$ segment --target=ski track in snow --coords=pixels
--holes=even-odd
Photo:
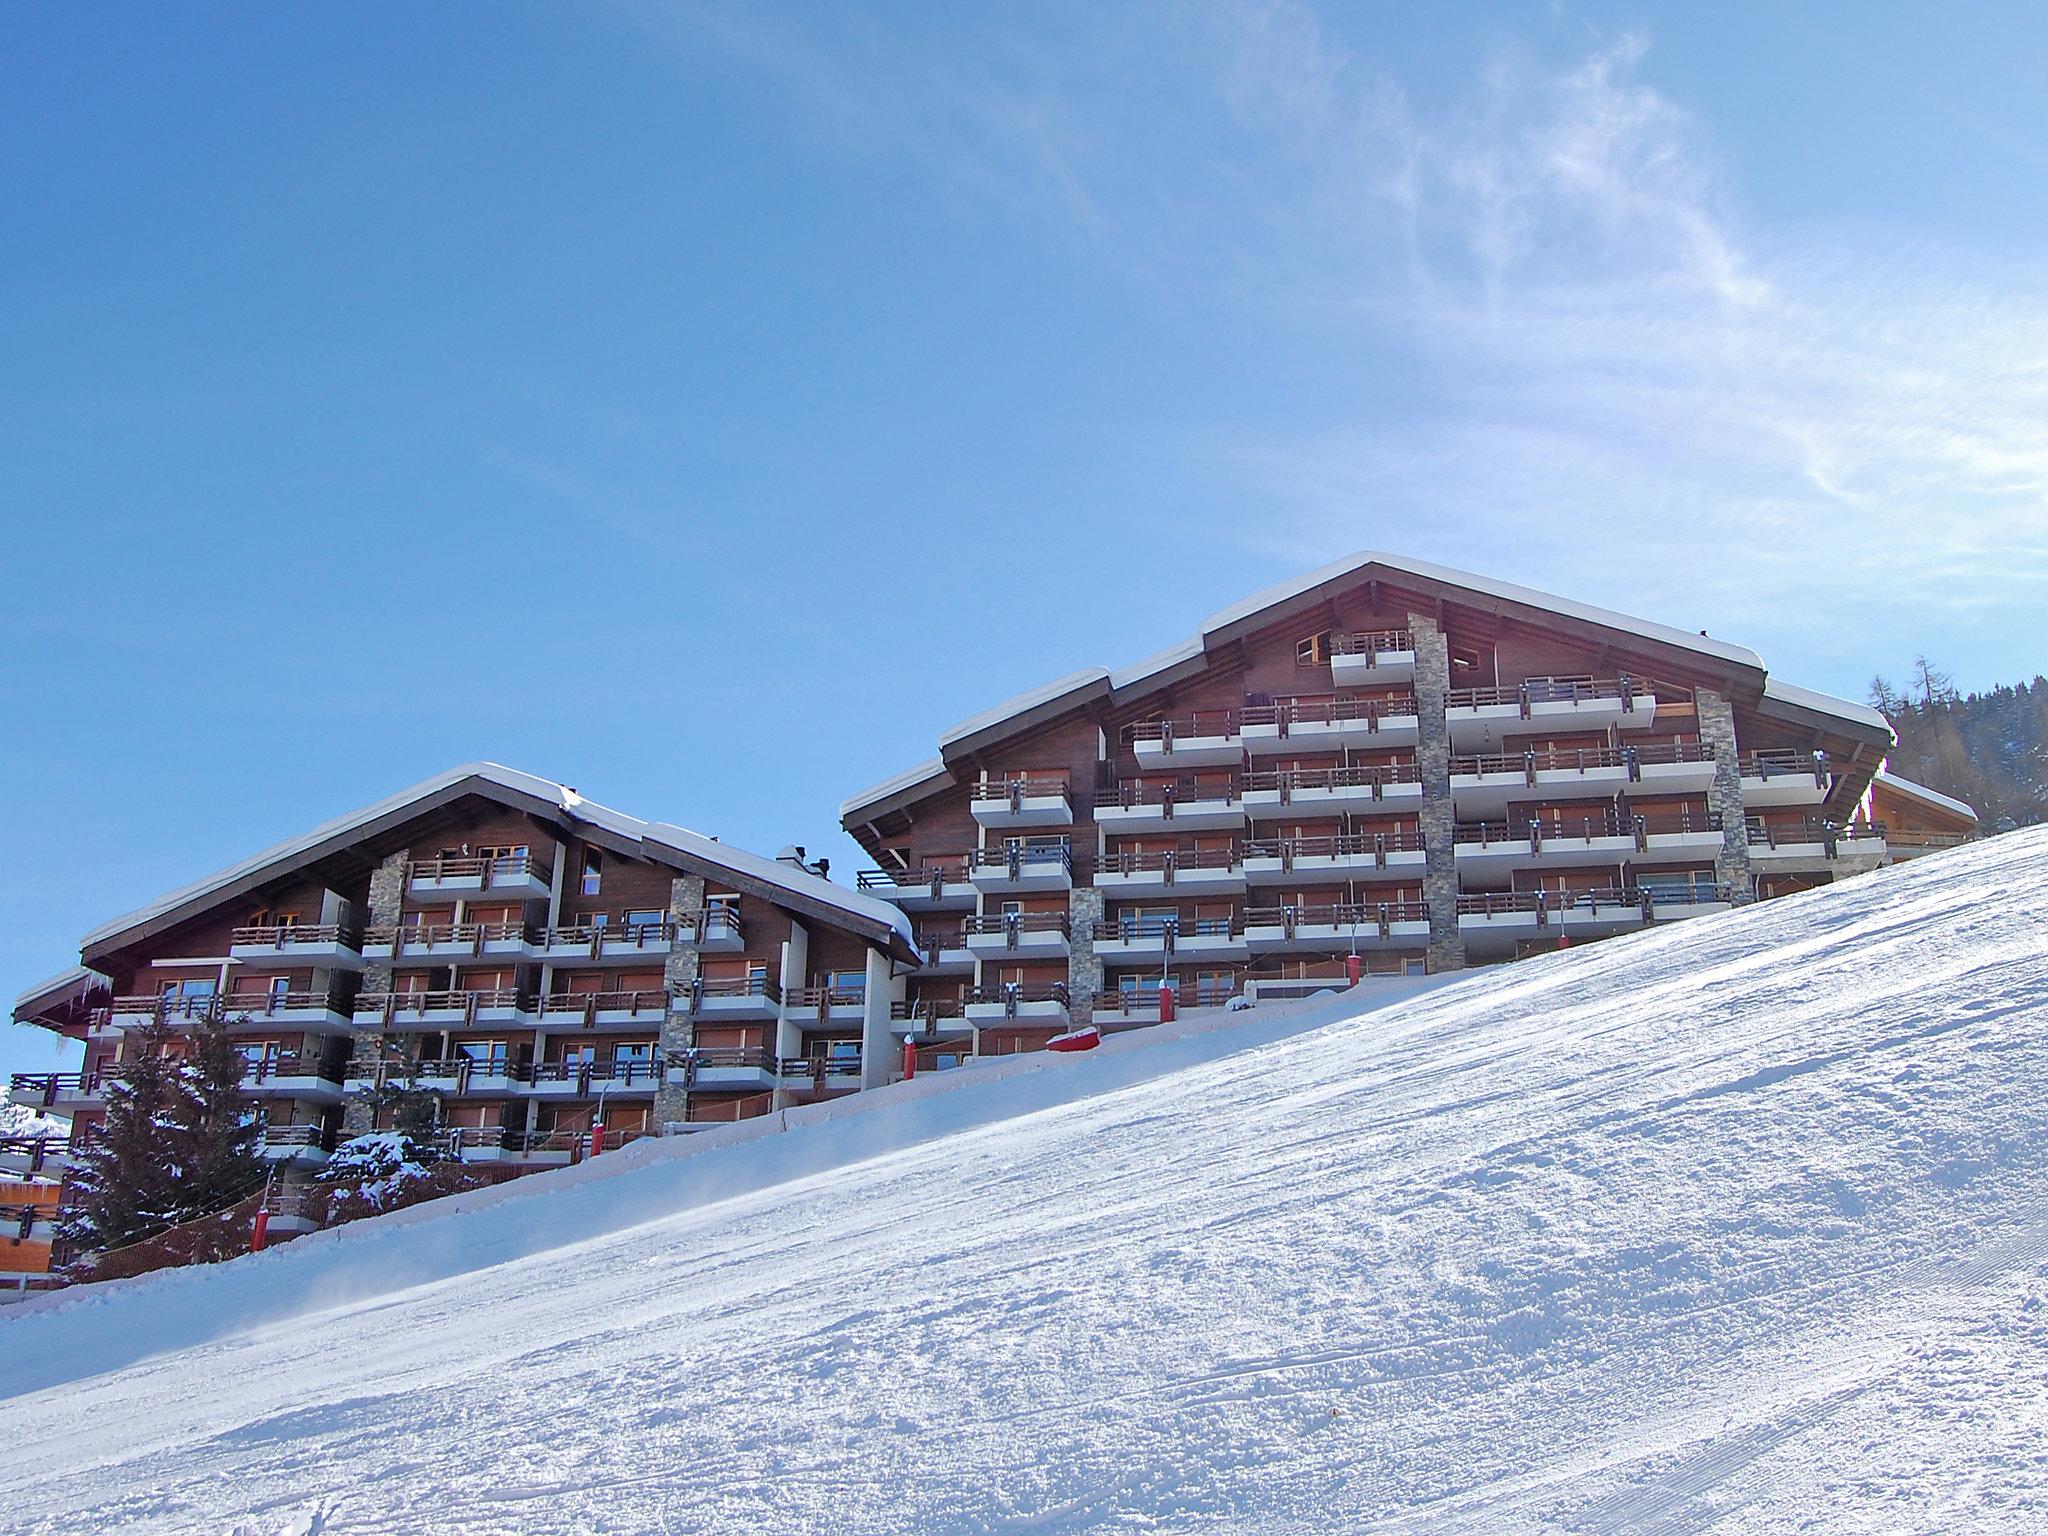
[[[2048,1532],[2048,831],[2011,835],[1821,891],[1475,974],[1362,1013],[1356,997],[1235,1015],[1219,1030],[877,1099],[846,1119],[688,1156],[664,1144],[454,1215],[417,1210],[225,1265],[0,1313],[0,1386],[16,1429],[0,1477],[6,1528],[19,1532],[461,1533],[1218,1531],[1444,1533]]]

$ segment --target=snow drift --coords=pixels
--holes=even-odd
[[[13,1433],[0,1484],[8,1529],[243,1532],[1078,1531],[1690,1532],[2048,1530],[2048,832],[2013,835],[1817,892],[1479,973],[1363,1013],[1358,998],[1231,1016],[1224,1028],[915,1090],[778,1136],[546,1175],[458,1215],[418,1208],[227,1266],[36,1303],[0,1320],[0,1383]]]

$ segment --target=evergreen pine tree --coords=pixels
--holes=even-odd
[[[175,1195],[184,1220],[222,1209],[240,1199],[263,1181],[265,1169],[258,1151],[259,1130],[253,1120],[246,1121],[240,1088],[247,1062],[234,1043],[224,1019],[211,1015],[194,1022],[189,1034],[188,1052],[173,1112],[173,1144],[178,1173]]]
[[[176,1036],[160,1017],[131,1036],[120,1076],[109,1083],[105,1118],[77,1160],[68,1181],[64,1240],[90,1252],[123,1246],[166,1229],[179,1219],[178,1176],[172,1129],[181,1092],[178,1064],[165,1054]]]

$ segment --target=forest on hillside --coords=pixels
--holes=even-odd
[[[1957,690],[1949,676],[1921,657],[1908,684],[1901,688],[1880,675],[1871,683],[1870,702],[1887,717],[1900,739],[1889,760],[1893,772],[1973,805],[1986,834],[2048,821],[2048,677],[1968,695]]]

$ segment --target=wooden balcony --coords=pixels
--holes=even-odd
[[[1418,810],[1424,796],[1419,765],[1412,763],[1393,763],[1380,765],[1297,770],[1263,770],[1247,773],[1243,779],[1245,808],[1252,821],[1289,817],[1311,817],[1345,814],[1383,814]]]
[[[1071,850],[1063,843],[1029,845],[1018,843],[978,850],[972,857],[968,873],[974,889],[993,894],[1023,894],[1071,890],[1073,882]]]
[[[785,1015],[793,1019],[808,1018],[817,1022],[859,1022],[864,1018],[866,1002],[865,986],[839,987],[814,985],[791,990],[785,994]]]
[[[670,994],[663,988],[635,990],[563,991],[540,996],[535,1010],[536,1027],[546,1031],[578,1030],[635,1029],[658,1031],[669,1010]]]
[[[1413,635],[1405,629],[1380,629],[1339,633],[1332,637],[1329,662],[1333,681],[1339,686],[1368,686],[1412,681],[1416,661]]]
[[[1644,732],[1652,727],[1658,702],[1655,693],[1644,681],[1625,676],[1612,678],[1574,677],[1540,678],[1503,686],[1451,689],[1446,697],[1446,716],[1453,748],[1465,750],[1516,734],[1619,730]]]
[[[1242,761],[1244,746],[1236,711],[1229,710],[1199,712],[1181,719],[1137,722],[1125,727],[1123,733],[1141,767],[1197,767],[1234,765]]]
[[[962,855],[956,859],[928,862],[913,870],[894,872],[877,869],[858,872],[857,890],[890,902],[909,912],[972,910],[978,900],[977,889],[970,879],[971,855]]]
[[[9,1102],[29,1108],[52,1110],[62,1114],[105,1107],[108,1083],[118,1074],[118,1068],[89,1072],[38,1073],[13,1073],[10,1079]]]
[[[1450,765],[1453,800],[1464,820],[1503,819],[1509,803],[1534,798],[1611,800],[1623,793],[1647,796],[1704,794],[1713,784],[1716,764],[1711,750],[1694,741],[1664,740],[1627,745],[1525,751],[1453,758]]]
[[[1420,833],[1394,832],[1252,840],[1244,848],[1244,869],[1248,884],[1314,884],[1363,880],[1421,880],[1427,855]]]
[[[971,796],[971,812],[978,825],[1002,829],[1071,826],[1074,820],[1067,782],[1059,779],[1012,778],[975,783]]]
[[[490,856],[443,856],[408,863],[406,871],[406,899],[418,903],[451,902],[460,898],[489,897],[501,900],[544,901],[550,897],[550,874],[529,855]]]
[[[1458,900],[1460,933],[1470,951],[1511,950],[1520,942],[1554,935],[1563,939],[1603,937],[1651,924],[1727,910],[1726,895],[1708,880],[1674,880],[1578,891],[1516,891],[1464,894]]]
[[[1589,806],[1583,814],[1457,824],[1453,832],[1459,872],[1480,877],[1526,869],[1557,868],[1588,864],[1641,865],[1710,862],[1723,850],[1724,839],[1720,814],[1706,811],[1624,816],[1612,806]]]
[[[970,1022],[984,1025],[1007,1023],[1057,1024],[1066,1022],[1070,1001],[1069,991],[1064,981],[1042,984],[1003,984],[969,989],[966,1001],[966,1015]]]
[[[916,944],[924,960],[917,974],[929,976],[971,974],[975,964],[975,954],[968,948],[964,922],[944,926],[928,926],[917,929]]]
[[[357,1028],[424,1030],[502,1026],[532,1028],[536,1008],[532,997],[516,988],[365,992],[355,1002],[354,1021]]]
[[[1823,751],[1808,752],[1795,749],[1768,749],[1743,754],[1739,762],[1745,808],[1818,805],[1825,801],[1833,784],[1829,756]]]
[[[1234,782],[1211,785],[1149,784],[1141,780],[1126,780],[1117,789],[1096,795],[1093,813],[1095,821],[1112,835],[1146,832],[1193,832],[1242,829],[1247,813]]]
[[[781,991],[778,984],[763,974],[737,978],[695,978],[678,1002],[684,1012],[695,1018],[710,1020],[762,1020],[778,1018],[781,1006]]]
[[[535,929],[522,922],[492,922],[434,923],[415,921],[400,925],[379,925],[367,929],[364,938],[365,958],[401,965],[453,964],[480,959],[501,959],[519,963],[536,958]]]
[[[1116,851],[1098,859],[1093,885],[1115,899],[1173,895],[1236,894],[1245,889],[1245,870],[1235,849],[1204,850]]]
[[[1093,953],[1106,966],[1139,964],[1163,965],[1174,960],[1187,963],[1242,961],[1250,956],[1241,920],[1233,917],[1197,918],[1123,916],[1096,924],[1093,933]]]
[[[1253,756],[1360,749],[1377,749],[1415,746],[1419,738],[1419,709],[1413,696],[1402,695],[1383,699],[1279,699],[1268,705],[1247,705],[1238,713],[1245,750]]]
[[[965,947],[979,959],[1065,958],[1069,951],[1071,929],[1066,912],[1021,912],[974,915],[964,920]]]
[[[1243,917],[1246,944],[1254,954],[1277,953],[1345,954],[1354,951],[1419,946],[1429,941],[1429,907],[1419,900],[1249,907]]]
[[[296,925],[240,926],[231,933],[229,954],[238,962],[290,968],[314,968],[354,972],[363,969],[362,936],[358,929],[341,925]]]
[[[640,923],[575,923],[538,930],[534,958],[555,965],[592,966],[626,964],[663,965],[678,936],[693,936],[704,914],[692,914],[688,927],[665,919]]]

